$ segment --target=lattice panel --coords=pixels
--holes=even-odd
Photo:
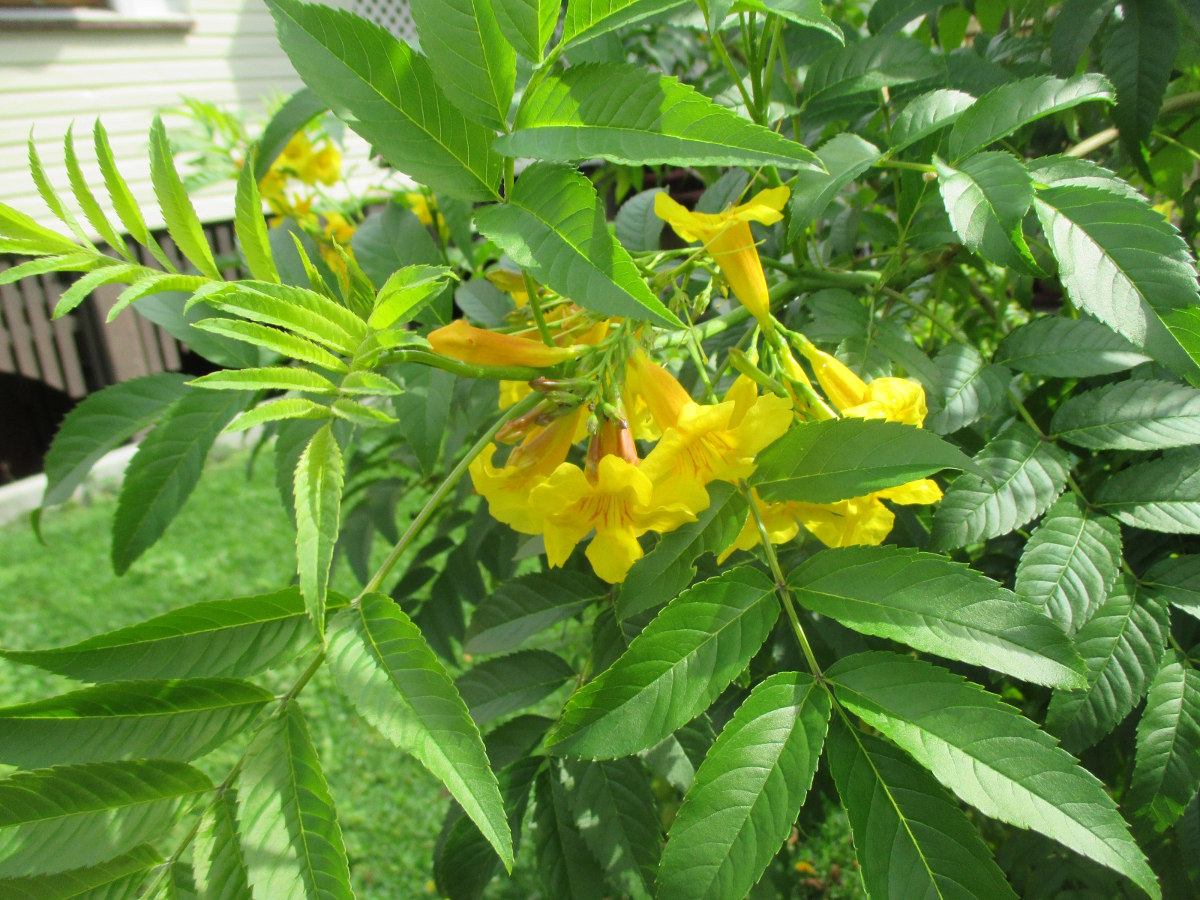
[[[385,28],[396,37],[415,47],[418,43],[416,27],[408,3],[404,0],[351,0],[347,7],[353,12]]]

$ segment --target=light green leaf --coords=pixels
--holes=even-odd
[[[1101,67],[1116,89],[1117,103],[1112,116],[1125,140],[1134,147],[1148,138],[1156,123],[1175,62],[1181,34],[1177,13],[1170,5],[1159,0],[1123,0],[1120,15],[1105,36],[1101,56]]]
[[[759,683],[730,719],[696,773],[696,778],[671,826],[658,877],[660,900],[743,897],[754,886],[791,832],[815,774],[831,713],[829,693],[806,674],[782,671]]]
[[[1088,666],[1088,684],[1086,690],[1054,693],[1046,716],[1046,729],[1061,737],[1064,747],[1077,753],[1094,744],[1124,719],[1144,696],[1165,648],[1169,626],[1167,610],[1162,603],[1138,594],[1135,583],[1123,575],[1092,617],[1082,623],[1075,637],[1075,645]]]
[[[889,653],[870,652],[843,659],[825,671],[839,702],[905,751],[946,787],[984,814],[1016,826],[1034,830],[1127,877],[1153,898],[1161,897],[1157,881],[1103,785],[1034,724],[1003,700],[958,676],[920,660]]]
[[[935,363],[940,373],[940,396],[935,394],[939,407],[927,417],[925,428],[939,434],[951,434],[974,423],[997,407],[1005,399],[1012,374],[1002,366],[986,364],[981,354],[972,345],[948,344],[936,357]]]
[[[825,15],[821,0],[737,0],[735,6],[738,11],[750,10],[764,14],[774,14],[787,21],[804,27],[820,30],[844,45],[845,37],[838,25]],[[710,10],[715,7],[717,3],[710,3]]]
[[[563,50],[608,33],[620,27],[632,24],[683,4],[687,0],[569,0],[563,21],[563,30],[561,43],[555,52]]]
[[[617,662],[575,693],[567,703],[560,724],[547,742],[552,752],[584,758],[618,758],[649,748],[704,711],[741,671],[765,641],[780,612],[769,579],[756,570],[742,567],[728,570],[685,591],[672,601],[633,641]]]
[[[535,803],[532,826],[539,875],[547,891],[546,896],[576,900],[603,900],[606,896],[604,873],[584,842],[567,802],[567,790],[559,781],[566,776],[564,766],[552,763],[538,773],[535,783]]]
[[[796,500],[814,503],[828,503],[856,497],[926,477],[947,468],[974,469],[974,464],[959,450],[934,434],[913,426],[884,421],[846,418],[839,420],[800,423],[759,455],[757,470],[751,479],[762,498],[769,501]]]
[[[0,285],[10,284],[29,277],[55,272],[87,272],[99,266],[105,266],[105,257],[98,256],[92,251],[76,249],[76,251],[52,256],[43,256],[12,266],[0,271]]]
[[[60,297],[54,308],[52,318],[59,319],[76,308],[97,288],[103,285],[120,282],[129,283],[137,279],[146,272],[146,268],[136,264],[126,264],[122,265],[105,266],[87,273],[75,281]]]
[[[1024,422],[1013,422],[996,435],[974,458],[974,462],[986,475],[989,481],[971,473],[964,473],[951,484],[934,514],[931,545],[935,549],[952,549],[1006,534],[1032,520],[1050,506],[1065,487],[1071,461],[1070,456],[1052,443],[1042,441]]]
[[[480,735],[454,685],[415,625],[388,596],[369,593],[358,606],[339,613],[331,622],[329,632],[329,661],[339,686],[363,716],[397,746],[413,754],[430,772],[440,779],[485,836],[510,870],[513,862],[512,840],[495,776],[491,771]]]
[[[943,657],[988,667],[1027,681],[1058,687],[1083,687],[1084,667],[1063,631],[1036,606],[1022,601],[998,583],[963,564],[938,555],[899,547],[849,547],[821,551],[794,568],[787,579],[801,605],[862,633],[888,638]]]
[[[64,159],[69,181],[77,202],[95,233],[111,248],[130,261],[135,261],[123,239],[110,222],[98,203],[94,194],[88,186],[77,156],[73,136],[73,124],[68,127],[64,140]]]
[[[421,48],[427,58],[437,84],[455,107],[469,117],[493,129],[504,130],[515,84],[516,72],[516,54],[502,33],[491,0],[410,0],[410,9],[417,28]]]
[[[959,90],[938,89],[921,95],[907,104],[892,123],[890,141],[890,152],[896,153],[955,123],[962,114],[976,102],[976,98]]]
[[[1112,102],[1114,98],[1111,85],[1102,75],[1085,74],[1069,79],[1061,79],[1050,76],[1038,76],[1007,83],[987,93],[960,116],[949,136],[950,161],[954,163],[1007,137],[1022,127],[1040,119],[1072,108],[1086,102],[1100,101]]]
[[[1094,449],[1153,450],[1187,446],[1200,443],[1200,390],[1168,382],[1151,380],[1132,380],[1108,385],[1071,397],[1056,410],[1051,426],[1055,438],[1083,447]]]
[[[837,195],[872,166],[882,155],[874,145],[852,133],[846,132],[834,137],[820,147],[816,155],[825,171],[802,170],[796,174],[790,205],[789,240],[798,239],[813,222],[822,216]]]
[[[327,585],[339,528],[341,504],[345,473],[342,452],[330,422],[318,430],[301,455],[295,471],[294,490],[297,533],[296,542],[300,590],[310,617],[319,635],[324,636]]]
[[[194,390],[185,393],[149,433],[130,462],[121,490],[113,523],[112,561],[115,573],[122,575],[138,557],[158,540],[186,501],[199,479],[206,458],[216,438],[247,402],[242,395]]]
[[[1154,461],[1136,464],[1113,474],[1102,483],[1093,501],[1127,525],[1167,533],[1200,534],[1200,449],[1188,448],[1168,452]]]
[[[282,327],[322,344],[344,355],[352,356],[367,333],[366,324],[349,310],[324,296],[306,288],[251,281],[228,285],[204,294],[201,300],[214,308],[260,323]]]
[[[124,900],[135,896],[146,877],[162,860],[162,856],[149,845],[140,845],[127,853],[99,865],[52,874],[0,880],[0,894],[10,900],[105,900]]]
[[[65,417],[46,456],[44,465],[47,481],[42,501],[43,509],[68,500],[99,459],[154,422],[186,392],[185,377],[175,373],[161,373],[130,380],[107,387],[88,396]]]
[[[1196,618],[1200,618],[1200,554],[1179,556],[1163,559],[1156,563],[1146,572],[1141,581],[1142,596],[1168,603]]]
[[[106,189],[114,210],[127,233],[150,252],[154,259],[168,272],[176,271],[147,227],[138,204],[125,180],[117,168],[107,134],[98,118],[93,128],[93,139],[97,162],[104,180]]]
[[[396,271],[412,265],[437,265],[443,258],[428,229],[410,209],[395,201],[390,201],[380,214],[370,214],[355,232],[351,244],[356,260],[377,288],[382,289]]]
[[[331,404],[330,410],[334,415],[361,427],[376,427],[380,425],[396,424],[399,420],[380,409],[345,397],[340,397]]]
[[[937,782],[897,748],[877,738],[849,728],[837,718],[830,727],[827,758],[837,790],[849,818],[867,896],[889,900],[1016,900],[1016,896],[974,825]]]
[[[624,63],[574,65],[561,75],[547,77],[523,100],[511,133],[496,140],[495,148],[506,155],[565,161],[599,157],[625,165],[774,165],[790,168],[814,169],[815,156],[806,148],[723,107],[673,77],[656,74],[639,65]]]
[[[1027,161],[1026,165],[1040,191],[1042,185],[1053,187],[1090,187],[1126,198],[1145,202],[1145,197],[1135,187],[1114,172],[1088,160],[1065,155],[1048,156]]]
[[[156,116],[149,135],[151,181],[170,236],[184,256],[206,277],[219,281],[223,278],[216,266],[204,231],[175,166],[173,155],[161,118]]]
[[[427,61],[383,28],[343,10],[289,0],[270,0],[268,5],[275,19],[280,45],[311,90],[400,171],[444,194],[466,200],[499,200],[500,158],[491,151],[492,133],[485,126],[468,120],[448,101]]]
[[[294,419],[303,419],[322,420],[330,418],[333,414],[329,408],[310,400],[302,398],[283,398],[259,406],[241,413],[233,419],[225,429],[225,433],[244,431],[266,423]]]
[[[231,789],[224,793],[206,810],[199,829],[194,840],[192,863],[199,900],[250,900],[252,896],[247,868],[238,839],[236,821],[236,791]]]
[[[252,154],[250,159],[243,165],[238,180],[235,202],[235,230],[239,246],[245,259],[252,278],[261,281],[277,283],[280,279],[271,251],[267,226],[262,211],[262,202],[255,173],[255,158]]]
[[[1178,373],[1195,378],[1197,367],[1159,317],[1198,303],[1195,261],[1176,229],[1146,202],[1092,188],[1068,186],[1040,190],[1034,205],[1060,269],[1059,278],[1072,302]]]
[[[544,59],[544,51],[556,27],[561,7],[561,0],[493,0],[494,13],[501,32],[518,53],[532,62],[539,63]]]
[[[266,349],[293,359],[313,364],[332,372],[345,373],[348,369],[346,363],[336,356],[308,339],[257,323],[211,315],[194,323],[193,327],[214,334]]]
[[[1129,808],[1149,816],[1160,830],[1174,825],[1200,789],[1200,671],[1180,663],[1174,653],[1168,651],[1149,689],[1146,707],[1138,724],[1136,759],[1127,804]]]
[[[686,523],[662,536],[652,550],[635,562],[621,585],[615,608],[618,619],[624,620],[670,601],[692,582],[697,572],[695,561],[706,553],[718,555],[732,544],[746,522],[748,505],[742,492],[734,484],[715,482],[708,486],[710,502],[708,507],[699,513],[695,522]]]
[[[0,877],[50,874],[93,865],[118,857],[145,842],[159,838],[170,829],[178,811],[212,786],[207,777],[187,764],[168,760],[91,763],[19,772],[0,781]]]
[[[250,748],[238,780],[238,829],[252,895],[259,900],[333,900],[354,898],[350,883],[346,852],[333,803],[308,728],[298,706],[293,701],[284,713],[259,734]]]
[[[1072,492],[1060,497],[1027,541],[1016,571],[1015,592],[1022,598],[1041,608],[1069,634],[1075,634],[1103,603],[1115,581],[1121,563],[1122,543],[1119,525],[1111,518],[1086,509]]]
[[[77,251],[81,248],[73,240],[40,225],[32,218],[5,204],[0,204],[0,236],[26,244],[30,254],[58,254]]]
[[[1118,373],[1146,362],[1150,359],[1125,339],[1106,326],[1091,319],[1074,320],[1055,316],[1039,318],[1010,332],[1001,343],[995,356],[995,362],[1031,374],[1053,377],[1080,378]]]
[[[628,757],[620,760],[585,761],[565,761],[563,765],[564,776],[573,782],[565,792],[567,805],[574,817],[574,823],[584,843],[601,865],[603,870],[626,896],[647,900],[651,897],[660,851],[660,835],[659,818],[652,786],[638,759]]]
[[[1023,271],[1032,267],[1032,260],[1021,231],[1021,223],[1034,198],[1032,180],[1022,164],[1007,152],[986,152],[969,157],[956,168],[948,166],[935,155],[933,162],[939,177],[938,183],[947,213],[956,232],[967,248],[990,262]]]
[[[183,681],[132,681],[91,687],[46,699],[0,709],[0,762],[25,768],[145,757],[186,761],[203,755],[247,727],[274,695],[248,682],[226,679],[194,679]]]
[[[1169,311],[1163,316],[1163,320],[1172,334],[1183,347],[1197,367],[1200,367],[1200,307],[1191,307]]]
[[[369,327],[380,330],[409,321],[429,299],[444,289],[448,279],[454,275],[450,267],[414,265],[401,268],[391,274],[380,289],[368,321]]]
[[[464,638],[463,651],[472,655],[509,652],[518,649],[530,638],[555,624],[575,616],[607,593],[604,586],[594,578],[574,572],[560,570],[527,575],[504,582],[486,596],[476,608]]]
[[[81,245],[94,252],[97,248],[81,227],[72,212],[65,206],[47,175],[33,140],[33,132],[31,127],[27,142],[28,159],[31,176],[40,196],[53,215],[69,227]],[[71,249],[80,249],[74,243]]]
[[[508,203],[483,208],[476,213],[477,228],[541,283],[596,313],[649,321],[668,327],[683,327],[681,323],[647,287],[628,253],[616,243],[606,225],[603,206],[589,180],[570,167],[546,163],[533,165],[523,172]]]
[[[126,308],[133,303],[155,294],[178,291],[191,293],[214,283],[203,276],[153,272],[143,269],[144,276],[135,281],[118,296],[106,315],[106,323],[112,322]]]
[[[328,379],[311,370],[298,367],[276,366],[217,371],[192,380],[188,385],[213,390],[256,391],[264,390],[297,391],[320,394],[336,394],[339,388]]]
[[[457,679],[456,687],[477,726],[484,728],[495,720],[534,705],[551,695],[576,674],[575,669],[559,656],[547,650],[525,650],[477,663]]]
[[[944,70],[926,46],[911,38],[897,35],[871,37],[829,50],[815,61],[809,68],[802,95],[806,107],[828,106],[849,96],[875,91],[886,87],[918,81],[935,76]]]
[[[156,679],[251,676],[295,656],[311,644],[313,636],[298,589],[293,587],[275,593],[191,604],[136,624],[91,637],[70,646],[38,650],[0,650],[0,656],[12,662],[35,666],[80,681],[105,682],[132,679]],[[346,599],[330,597],[330,607],[345,605]]]

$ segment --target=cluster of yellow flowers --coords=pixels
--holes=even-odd
[[[655,209],[685,240],[702,241],[733,294],[757,319],[769,365],[763,371],[739,374],[722,399],[698,403],[668,370],[648,357],[640,329],[615,318],[598,321],[570,301],[553,299],[544,313],[529,288],[542,292],[519,274],[496,270],[487,277],[513,295],[520,309],[535,299],[542,324],[506,332],[480,329],[459,320],[428,335],[434,352],[474,365],[557,369],[556,375],[502,386],[502,406],[535,389],[544,396],[533,411],[506,424],[496,440],[515,444],[501,465],[496,464],[497,445],[491,444],[469,466],[473,482],[495,518],[524,534],[542,535],[550,566],[561,566],[580,542],[594,532],[586,554],[595,572],[608,583],[620,583],[643,552],[639,539],[648,532],[665,533],[695,519],[709,504],[708,485],[715,481],[741,482],[754,472],[756,455],[784,434],[795,421],[847,416],[922,425],[927,411],[922,387],[911,380],[886,377],[866,383],[842,363],[773,320],[767,286],[749,222],[778,222],[788,189],[776,187],[720,214],[696,214],[660,194]],[[832,504],[753,501],[773,544],[794,539],[802,527],[828,546],[882,543],[895,521],[884,503],[933,503],[942,496],[937,484],[928,479]],[[720,557],[758,545],[761,533],[752,511],[742,531]],[[820,398],[792,349],[807,361],[826,401]],[[587,439],[581,463],[569,459],[573,446]],[[654,444],[642,457],[638,442]]]

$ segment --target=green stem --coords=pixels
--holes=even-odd
[[[874,163],[874,167],[881,168],[902,169],[930,173],[936,173],[936,169],[933,165],[897,160],[883,159]]]
[[[1064,155],[1074,157],[1083,157],[1116,141],[1121,136],[1117,128],[1111,128],[1100,132],[1076,144],[1065,151]],[[1158,118],[1193,107],[1200,106],[1200,91],[1182,94],[1168,99],[1163,103]]]
[[[463,377],[476,379],[493,380],[528,381],[546,374],[552,367],[546,369],[516,366],[498,366],[471,364],[435,353],[423,350],[398,350],[387,352],[380,361],[386,364],[413,362],[444,370]]]
[[[544,344],[549,347],[556,347],[546,322],[538,294],[537,286],[528,271],[523,271],[522,273],[530,307],[538,330]]]
[[[713,31],[711,35],[714,49],[716,50],[719,59],[726,69],[742,97],[748,112],[752,112],[755,108],[753,100],[746,88],[729,55],[718,29]]]

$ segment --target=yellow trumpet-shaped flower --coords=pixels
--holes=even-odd
[[[327,141],[320,150],[311,155],[302,177],[309,184],[319,182],[327,186],[332,186],[338,183],[341,177],[341,154],[337,147],[331,142]]]
[[[874,495],[826,504],[816,504],[794,501],[771,503],[754,498],[772,544],[786,543],[797,536],[801,526],[828,547],[882,544],[894,525],[894,514]],[[752,512],[738,536],[719,556],[718,563],[723,562],[736,550],[748,550],[760,544],[762,540]]]
[[[761,191],[747,202],[715,214],[696,213],[688,210],[663,192],[655,196],[655,214],[666,222],[685,241],[701,241],[720,269],[734,295],[766,329],[771,327],[768,287],[750,226],[751,221],[771,226],[782,219],[781,211],[789,196],[788,187],[778,187]]]
[[[512,298],[517,308],[522,308],[528,304],[529,295],[524,277],[521,273],[497,268],[487,272],[485,276],[488,281],[498,289],[509,294]]]
[[[428,339],[436,353],[465,362],[479,365],[543,367],[556,365],[573,356],[573,351],[568,348],[546,346],[534,337],[528,338],[494,332],[472,326],[460,319],[430,333]]]
[[[867,383],[835,357],[818,349],[809,343],[801,346],[801,352],[811,363],[819,384],[828,398],[841,413],[847,417],[878,419],[918,426],[922,426],[927,413],[927,407],[924,390],[919,383],[905,378],[881,377]]]

